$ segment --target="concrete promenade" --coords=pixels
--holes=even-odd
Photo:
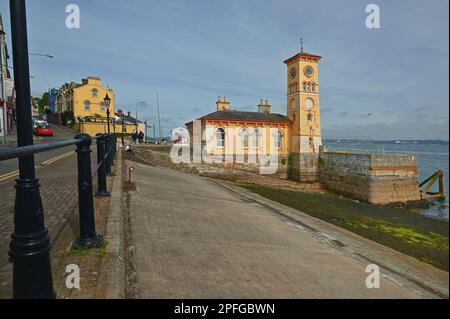
[[[131,283],[132,297],[139,298],[436,298],[448,296],[448,274],[435,268],[334,226],[260,197],[226,182],[213,180],[161,167],[126,161],[125,168],[134,166],[133,180],[137,189],[126,190],[124,212],[131,235],[127,242],[128,263],[132,265],[132,275],[128,274]],[[371,263],[379,263],[381,270],[380,289],[368,289],[365,284],[367,274],[364,269]]]

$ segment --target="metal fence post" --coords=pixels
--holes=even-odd
[[[111,167],[111,159],[112,155],[111,146],[111,135],[109,134],[105,134],[106,148],[105,152],[106,152],[107,157],[106,158],[106,166],[107,176],[112,176]]]
[[[116,134],[112,135],[114,136],[114,145],[113,143],[114,147],[114,159],[118,158],[117,157],[117,136]]]
[[[104,134],[100,133],[98,133],[96,142],[97,146],[97,164],[99,165],[98,172],[98,190],[96,194],[99,196],[110,196],[110,192],[107,191],[106,173],[105,150],[105,145],[106,143]]]
[[[111,133],[110,136],[110,142],[111,158],[111,165],[114,165],[115,155],[115,135]]]
[[[91,169],[91,161],[90,157],[91,151],[90,147],[92,140],[90,136],[84,133],[80,133],[75,136],[75,139],[80,139],[84,140],[77,145],[77,149],[78,179],[79,211],[80,235],[76,239],[74,243],[74,247],[100,247],[103,243],[103,237],[96,235],[95,222],[95,218],[93,202],[92,174]]]
[[[53,287],[50,254],[50,243],[47,230],[44,224],[44,215],[40,193],[38,180],[35,176],[35,164],[33,154],[19,158],[19,177],[16,181],[16,194],[14,214],[15,229],[11,237],[9,256],[13,266],[13,298],[55,298]],[[19,147],[33,144],[30,102],[31,104],[26,17],[26,8],[24,0],[10,0],[10,7],[12,42],[14,65],[14,78],[16,94],[17,143]]]

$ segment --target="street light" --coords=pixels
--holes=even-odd
[[[47,229],[44,222],[44,212],[41,199],[38,180],[35,174],[35,164],[34,155],[30,154],[19,158],[19,176],[16,180],[16,195],[14,215],[14,232],[11,237],[9,256],[13,264],[13,298],[27,299],[32,298],[55,298],[52,276],[50,254],[51,247]],[[18,147],[33,145],[33,134],[31,124],[31,103],[27,32],[25,0],[10,1],[10,7],[12,38],[12,47],[14,66],[14,78],[16,94],[17,143]]]
[[[123,147],[124,145],[124,134],[126,126],[125,125],[124,115],[122,113],[121,122],[122,128],[121,141]]]
[[[50,54],[46,53],[48,54],[34,53],[29,53],[29,55],[36,56],[41,56],[46,57],[52,59],[54,58],[54,55]]]
[[[136,133],[138,130],[138,105],[141,104],[146,105],[146,102],[145,101],[141,101],[141,102],[136,103],[136,119],[135,117],[136,123],[135,122],[136,129]]]
[[[110,112],[109,108],[111,100],[107,93],[106,92],[106,96],[104,98],[104,103],[106,108],[107,122],[107,129],[109,135],[110,133]]]

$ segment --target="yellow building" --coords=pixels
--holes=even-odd
[[[290,131],[291,141],[290,153],[317,153],[322,145],[320,121],[320,106],[319,91],[318,68],[318,63],[321,57],[307,53],[301,50],[301,52],[284,61],[287,66],[287,113],[288,117],[293,123]]]
[[[91,76],[83,79],[81,84],[72,82],[64,85],[60,88],[58,96],[56,98],[56,112],[63,113],[69,113],[73,114],[74,128],[80,132],[86,133],[93,136],[99,133],[107,133],[107,120],[106,107],[104,99],[107,94],[110,99],[110,103],[109,107],[110,115],[110,131],[113,132],[114,119],[115,95],[113,89],[105,88],[101,85],[101,78]]]
[[[275,154],[285,158],[292,154],[305,154],[313,156],[318,153],[322,144],[320,122],[320,103],[319,96],[318,63],[321,57],[307,53],[302,50],[298,53],[283,62],[287,65],[287,115],[271,113],[268,100],[260,100],[254,112],[231,110],[228,99],[219,97],[216,103],[216,111],[201,117],[194,121],[186,124],[191,138],[191,145],[195,144],[195,131],[194,126],[198,125],[197,132],[201,132],[201,145],[204,153],[208,155],[230,155],[234,157],[242,155],[259,154]]]

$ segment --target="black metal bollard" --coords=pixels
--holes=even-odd
[[[47,230],[44,224],[44,215],[40,193],[38,180],[35,176],[35,164],[33,155],[29,155],[19,158],[19,177],[16,181],[16,193],[14,215],[14,232],[11,237],[9,256],[13,266],[13,298],[55,298],[53,287],[50,253],[51,247]],[[10,0],[11,29],[12,39],[12,48],[14,63],[14,77],[16,97],[17,143],[19,147],[33,144],[31,121],[30,96],[30,81],[28,57],[28,49],[26,19],[26,8],[24,0]]]
[[[111,167],[112,163],[112,159],[111,142],[111,135],[109,134],[105,134],[106,147],[105,151],[107,156],[106,159],[106,166],[107,176],[112,176]]]
[[[80,236],[75,239],[74,247],[81,247],[85,248],[94,247],[100,247],[103,243],[103,237],[96,235],[95,222],[95,218],[93,202],[93,196],[92,179],[90,155],[91,151],[90,147],[92,140],[90,136],[86,134],[80,133],[75,136],[75,139],[84,139],[81,143],[77,144],[78,180],[79,208]]]
[[[114,159],[118,158],[117,157],[117,136],[115,133],[113,136],[114,144],[113,142],[114,147],[113,145],[114,153]]]
[[[98,133],[96,142],[97,146],[97,163],[99,166],[97,176],[98,174],[98,190],[96,194],[99,196],[110,196],[110,192],[107,191],[106,172],[105,149],[105,145],[106,143],[104,134],[100,133]]]
[[[111,165],[114,165],[115,155],[115,136],[114,134],[110,134],[110,142],[111,156],[112,154],[111,159]]]

